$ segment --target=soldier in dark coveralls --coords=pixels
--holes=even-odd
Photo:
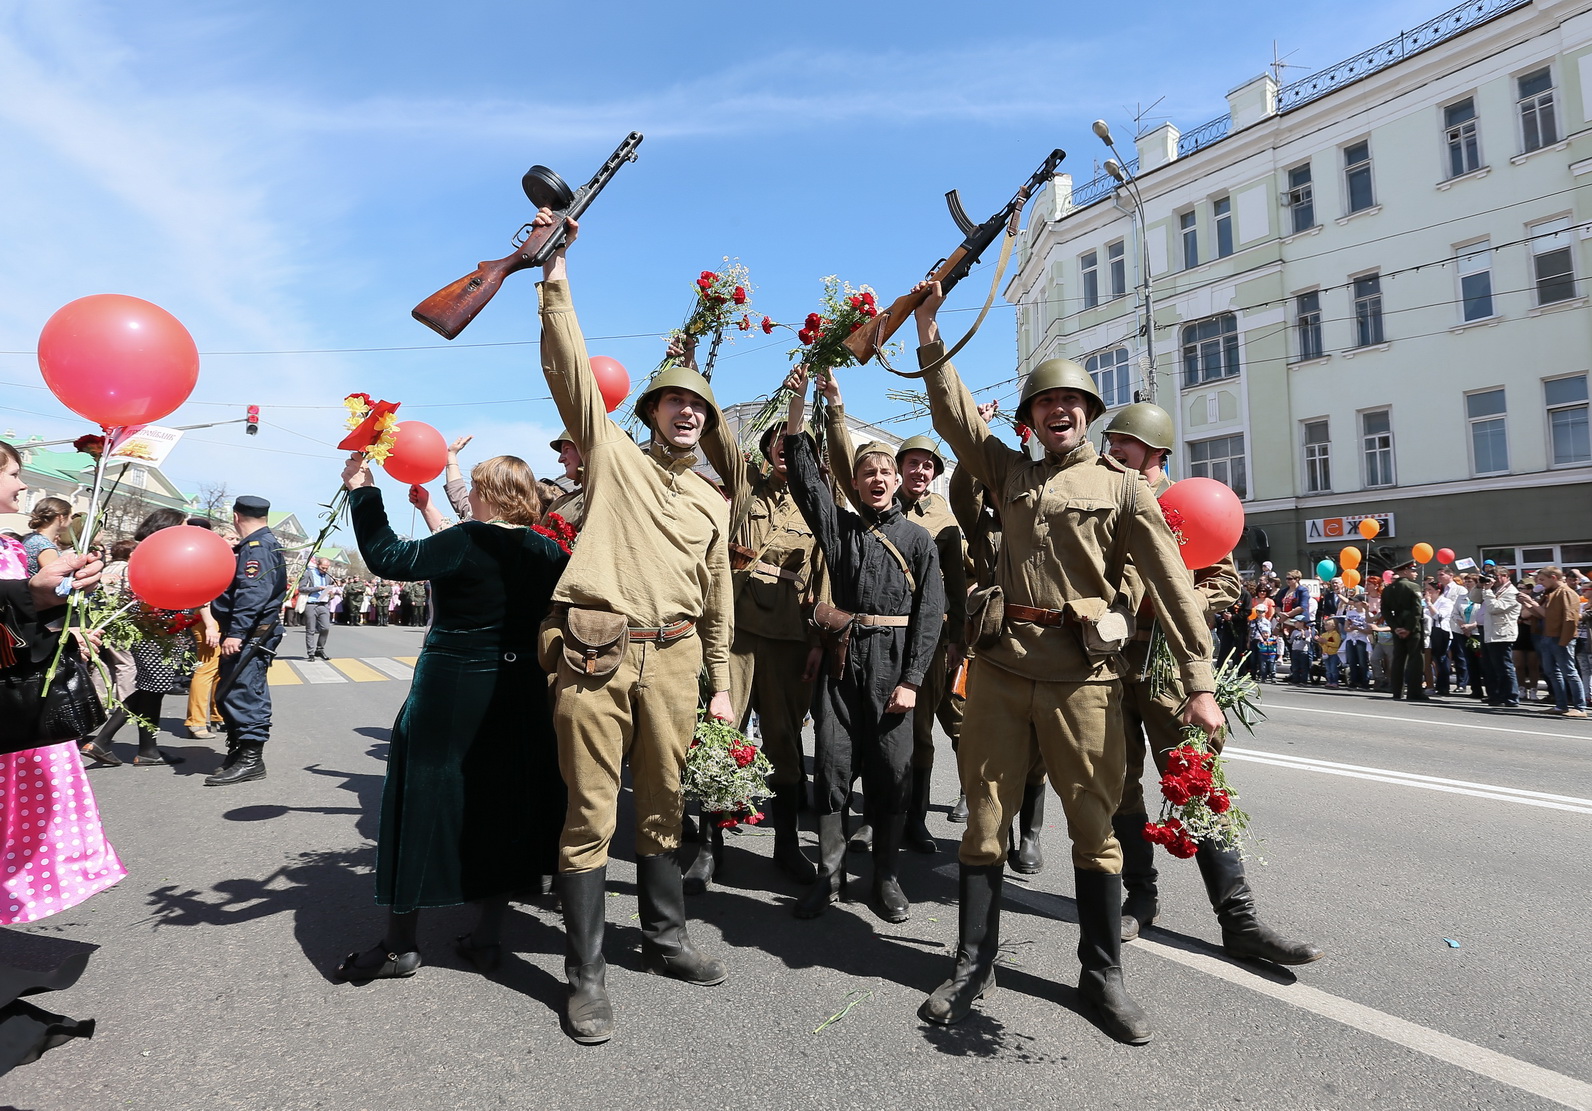
[[[873,830],[873,893],[876,913],[889,922],[905,921],[910,908],[897,878],[897,860],[910,803],[914,705],[939,639],[946,604],[934,541],[925,529],[907,520],[894,497],[901,481],[892,449],[882,444],[865,445],[858,451],[851,481],[859,496],[860,516],[841,511],[820,473],[815,441],[800,430],[805,374],[799,371],[788,380],[794,387],[784,446],[792,497],[814,534],[830,572],[833,604],[850,617],[847,657],[838,671],[832,658],[813,708],[817,748],[814,802],[819,813],[820,859],[817,881],[794,909],[799,918],[822,914],[843,888],[846,846],[842,817],[859,770]]]
[[[272,703],[267,682],[268,669],[284,633],[278,619],[287,591],[287,573],[280,544],[267,525],[268,500],[244,495],[234,502],[233,525],[240,539],[234,582],[211,605],[212,614],[220,626],[222,639],[217,701],[227,732],[228,752],[221,770],[205,779],[205,785],[222,786],[266,778],[262,749],[269,737]]]

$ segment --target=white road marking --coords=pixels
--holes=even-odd
[[[1172,961],[1346,1025],[1363,1032],[1571,1108],[1592,1110],[1592,1084],[1451,1036],[1300,983],[1282,984],[1248,973],[1240,967],[1202,953],[1192,952],[1142,938],[1130,944]]]
[[[406,680],[412,679],[413,669],[390,658],[376,657],[372,658],[360,658],[363,663],[395,679]]]
[[[1268,713],[1278,709],[1299,712],[1368,719],[1380,722],[1396,722],[1409,725],[1435,727],[1445,729],[1466,729],[1499,732],[1521,735],[1547,737],[1562,740],[1579,740],[1592,739],[1592,735],[1584,736],[1571,733],[1559,733],[1461,722],[1437,721],[1379,714],[1371,714],[1311,707],[1293,706],[1278,704],[1266,704],[1263,709]]]
[[[343,683],[350,681],[329,664],[321,661],[289,660],[290,665],[310,684]]]

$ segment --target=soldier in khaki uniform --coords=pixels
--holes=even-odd
[[[560,431],[559,435],[549,442],[549,446],[557,453],[567,479],[574,484],[574,488],[553,501],[544,508],[543,517],[544,525],[549,514],[556,513],[578,531],[582,528],[585,514],[584,464],[580,450],[566,429]]]
[[[930,485],[945,469],[945,461],[932,439],[920,434],[904,441],[894,454],[902,481],[895,498],[907,520],[926,530],[934,540],[948,612],[932,660],[925,672],[914,712],[911,796],[904,836],[905,846],[922,853],[938,852],[938,845],[926,826],[934,758],[933,731],[935,714],[946,697],[949,674],[957,669],[964,655],[962,605],[967,589],[965,553],[961,529],[945,498],[928,490]],[[838,382],[832,372],[822,385],[828,404],[826,435],[833,471],[850,474],[854,468],[854,449],[845,417]],[[855,505],[857,493],[846,484],[847,493]]]
[[[750,494],[737,510],[729,550],[735,601],[735,632],[730,654],[730,688],[737,726],[744,731],[754,710],[759,716],[762,750],[774,767],[768,783],[775,791],[771,806],[775,839],[773,862],[797,882],[810,885],[817,879],[816,868],[799,848],[798,819],[805,781],[802,745],[802,725],[811,707],[821,651],[804,609],[822,592],[823,562],[813,534],[790,495],[781,424],[766,429],[758,447],[770,466],[765,474],[749,461],[744,462],[742,483]],[[704,843],[684,880],[687,894],[704,891],[722,861],[723,831],[710,816],[704,824]]]
[[[1170,691],[1153,698],[1146,675],[1154,616],[1134,569],[1130,566],[1130,581],[1140,609],[1137,633],[1124,655],[1130,670],[1124,681],[1123,707],[1126,760],[1122,800],[1112,821],[1123,855],[1122,875],[1127,895],[1122,910],[1122,939],[1131,940],[1153,922],[1159,911],[1154,846],[1142,836],[1149,818],[1142,782],[1146,742],[1159,776],[1165,776],[1167,754],[1184,740],[1178,716],[1179,697]],[[1224,949],[1235,957],[1293,965],[1318,960],[1324,953],[1310,944],[1286,940],[1259,921],[1239,853],[1202,842],[1194,856],[1222,928]],[[1174,440],[1171,414],[1151,403],[1136,403],[1120,410],[1105,429],[1109,455],[1142,475],[1157,498],[1172,484],[1163,467]],[[1236,602],[1242,589],[1231,553],[1213,566],[1193,573],[1195,588],[1203,602],[1208,623]],[[1220,738],[1212,746],[1220,751]]]
[[[608,1040],[614,1027],[602,952],[607,854],[616,823],[622,763],[630,761],[636,811],[637,876],[643,961],[649,971],[702,985],[718,984],[728,975],[724,963],[701,955],[687,935],[679,859],[682,807],[680,776],[696,723],[698,675],[705,666],[712,695],[708,711],[722,721],[734,718],[728,689],[732,607],[728,546],[729,508],[720,492],[692,469],[701,449],[724,476],[732,443],[706,381],[692,370],[670,366],[642,392],[635,409],[653,436],[643,452],[605,410],[570,298],[564,249],[547,263],[540,286],[543,370],[555,402],[584,461],[588,499],[582,536],[553,596],[564,638],[557,664],[554,721],[570,803],[560,844],[559,883],[567,935],[566,970],[571,988],[564,1029],[576,1041],[588,1044]],[[545,208],[534,219],[541,226],[555,219]],[[570,220],[567,237],[572,244],[579,228]]]
[[[960,853],[959,947],[952,976],[925,1001],[918,1014],[926,1020],[949,1025],[966,1017],[975,1001],[992,987],[999,942],[999,903],[1009,828],[1038,749],[1063,806],[1071,839],[1080,934],[1080,994],[1095,1007],[1106,1029],[1119,1040],[1140,1045],[1152,1036],[1148,1018],[1125,990],[1120,963],[1121,853],[1110,823],[1120,799],[1124,771],[1119,653],[1099,639],[1112,630],[1107,611],[1126,598],[1111,566],[1120,552],[1139,568],[1188,693],[1187,719],[1212,733],[1224,723],[1214,699],[1209,633],[1173,536],[1138,476],[1093,451],[1086,426],[1104,407],[1087,372],[1069,360],[1047,360],[1026,376],[1017,413],[1045,449],[1039,461],[999,441],[979,416],[975,402],[944,355],[934,316],[944,299],[936,283],[918,310],[919,353],[936,428],[966,468],[999,498],[1003,537],[995,575],[1004,596],[1004,616],[993,644],[981,648],[968,685],[967,718],[977,726],[964,731],[957,758],[970,814]]]

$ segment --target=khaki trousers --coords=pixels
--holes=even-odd
[[[949,641],[942,637],[935,651],[918,692],[913,718],[913,747],[911,767],[918,770],[931,770],[934,763],[933,727],[937,711],[945,699],[949,680],[946,668],[949,651]]]
[[[679,780],[697,719],[698,677],[702,661],[702,644],[694,633],[664,645],[631,642],[617,671],[599,678],[578,674],[561,659],[555,687],[554,723],[558,740],[560,769],[569,791],[569,805],[560,843],[560,872],[583,872],[605,865],[616,824],[622,765],[627,759],[631,767],[636,815],[636,853],[647,857],[679,848],[683,804]]]
[[[219,648],[209,646],[201,635],[196,642],[197,665],[191,677],[185,724],[191,729],[206,728],[208,724],[220,724],[222,720],[214,701],[214,693],[219,677],[220,657]]]
[[[738,630],[732,645],[730,660],[730,689],[737,725],[744,733],[753,710],[759,714],[762,750],[774,767],[768,783],[775,788],[794,786],[805,782],[802,745],[802,725],[812,705],[813,684],[802,681],[809,647],[804,641],[773,639]]]
[[[1125,752],[1119,683],[1054,683],[1023,678],[980,660],[970,670],[966,710],[967,722],[958,746],[958,764],[969,815],[960,850],[960,862],[974,867],[1002,864],[1007,854],[1009,826],[1020,811],[1023,791],[1040,761],[1063,805],[1076,868],[1115,874],[1121,871],[1121,851],[1110,824],[1122,791]]]
[[[1122,702],[1125,764],[1122,798],[1116,813],[1120,815],[1148,815],[1143,783],[1145,750],[1147,744],[1159,777],[1165,776],[1168,753],[1183,741],[1182,727],[1177,715],[1178,701],[1167,694],[1158,699],[1151,698],[1149,681],[1125,682]]]

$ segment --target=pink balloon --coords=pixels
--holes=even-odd
[[[390,476],[404,484],[425,484],[441,474],[446,464],[447,444],[441,433],[430,425],[417,421],[405,421],[398,424],[393,447],[388,457],[382,465]]]
[[[62,307],[46,322],[38,342],[38,360],[46,385],[67,408],[106,428],[150,423],[168,415],[185,401],[197,382],[199,359],[193,338],[174,316],[146,300],[119,294],[101,294],[79,298]]]
[[[1384,585],[1391,584],[1395,577],[1393,570],[1385,570],[1382,574],[1382,580]]]
[[[1196,570],[1212,566],[1231,553],[1243,533],[1245,516],[1241,500],[1228,486],[1214,479],[1193,476],[1175,483],[1158,499],[1163,510],[1174,510],[1181,515],[1181,530],[1184,541],[1180,553],[1187,567]]]
[[[630,391],[630,380],[627,372],[620,362],[608,356],[591,356],[590,361],[591,368],[604,400],[606,410],[611,413],[622,403]]]
[[[233,582],[237,567],[236,553],[218,533],[196,526],[182,525],[163,529],[152,534],[135,547],[128,561],[127,582],[133,593],[150,606],[163,609],[189,609],[212,602]],[[270,573],[270,568],[262,567],[260,574]]]

